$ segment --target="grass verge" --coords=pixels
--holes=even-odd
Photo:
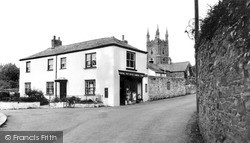
[[[188,122],[187,127],[186,125],[186,130],[187,136],[186,143],[204,143],[204,141],[201,134],[200,133],[199,127],[198,124],[198,117],[196,112],[194,112],[191,117],[191,118]]]

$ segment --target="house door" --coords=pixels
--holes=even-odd
[[[66,88],[66,83],[68,82],[60,82],[60,99],[64,98],[64,96],[65,98],[67,93]]]

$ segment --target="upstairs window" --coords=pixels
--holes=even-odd
[[[26,82],[25,85],[25,94],[26,94],[31,91],[31,82]]]
[[[29,61],[27,62],[26,63],[26,73],[29,73],[30,71],[30,63],[32,62]]]
[[[48,71],[52,71],[53,69],[53,59],[48,59],[48,64],[47,69]]]
[[[126,58],[127,58],[126,62],[127,68],[131,69],[135,69],[135,53],[131,52],[127,52],[127,54]]]
[[[54,82],[47,82],[46,85],[46,94],[49,95],[53,95],[54,93]]]
[[[86,60],[86,64],[85,62],[86,68],[95,68],[96,66],[96,53],[90,53],[86,54],[86,58],[85,56]]]
[[[61,62],[60,69],[66,69],[66,57],[62,57],[64,58],[61,58]]]
[[[95,80],[85,80],[85,95],[95,95],[95,87],[96,85]]]

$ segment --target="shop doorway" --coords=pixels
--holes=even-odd
[[[142,101],[142,77],[136,77],[132,76],[120,75],[120,105],[125,105],[140,102],[138,101]]]

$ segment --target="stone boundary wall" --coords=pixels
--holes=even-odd
[[[0,110],[16,109],[22,109],[35,108],[39,108],[40,106],[40,102],[0,102]]]
[[[200,130],[204,138],[206,143],[250,143],[250,16],[250,0],[244,0],[238,1],[232,0],[224,0],[220,5],[228,8],[218,9],[222,16],[228,16],[228,18],[223,18],[230,22],[234,21],[230,19],[233,19],[237,22],[233,23],[225,23],[221,22],[222,17],[216,22],[210,22],[210,24],[217,24],[218,27],[213,35],[211,39],[201,39],[201,43],[199,45],[197,54],[198,76],[198,87],[197,91],[199,102],[199,124]],[[215,27],[215,25],[206,28],[211,31],[211,29]],[[246,14],[239,15],[239,11]]]
[[[166,77],[148,76],[148,88],[149,94],[148,92],[149,100],[155,100],[167,98],[184,95],[186,95],[186,91],[185,80],[184,78],[178,78]],[[169,81],[170,83],[170,89],[167,88],[168,84]]]

